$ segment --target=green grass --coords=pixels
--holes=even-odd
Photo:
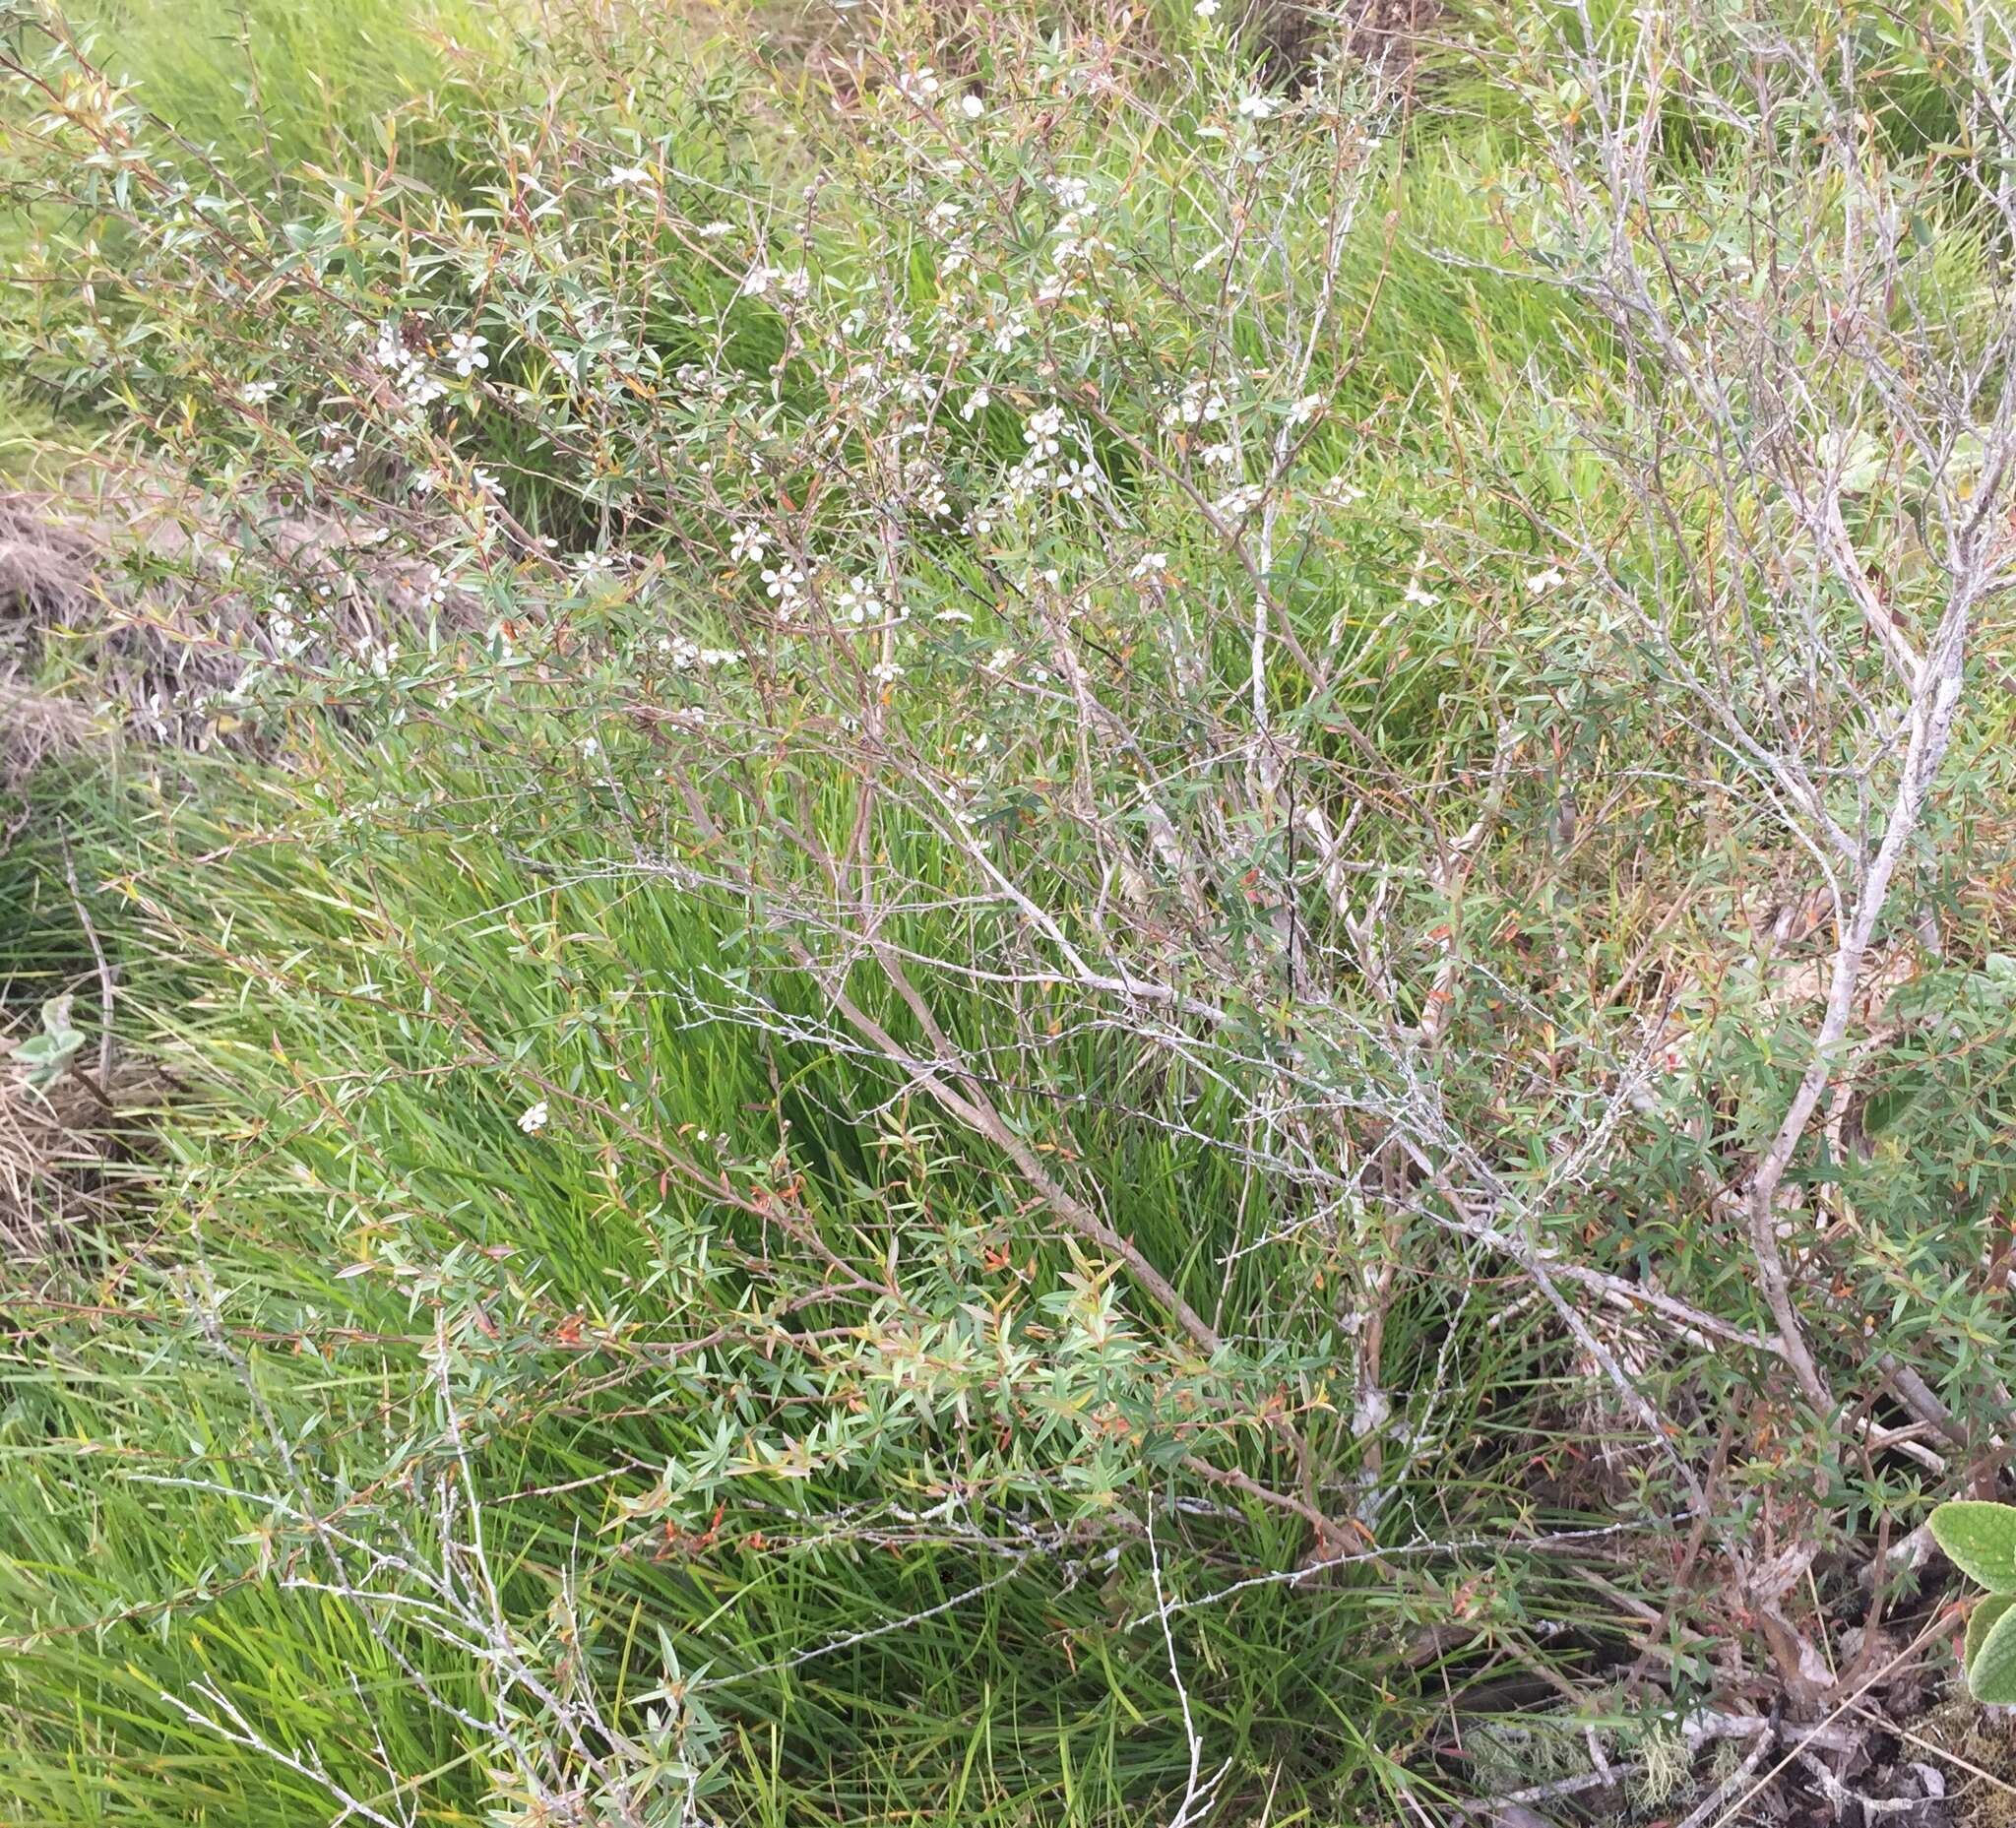
[[[486,82],[495,80],[515,28],[507,0],[346,0],[323,7],[277,0],[98,0],[71,14],[79,33],[135,100],[197,149],[214,154],[230,167],[284,186],[299,182],[306,169],[348,172],[364,159],[380,166],[398,147],[408,175],[438,182],[454,173],[451,140],[477,119]]]
[[[162,951],[148,975],[157,1037],[185,1087],[164,1138],[174,1181],[143,1258],[126,1239],[86,1240],[61,1274],[14,1296],[0,1495],[0,1611],[11,1631],[2,1688],[20,1731],[0,1759],[0,1791],[28,1820],[321,1821],[329,1805],[310,1783],[182,1723],[160,1699],[212,1681],[281,1745],[315,1745],[356,1796],[371,1798],[374,1720],[397,1769],[428,1778],[422,1819],[475,1822],[485,1786],[467,1734],[411,1702],[399,1667],[343,1602],[256,1578],[282,1442],[290,1442],[304,1488],[428,1540],[425,1508],[372,1490],[403,1443],[439,1427],[425,1356],[433,1303],[409,1278],[341,1275],[379,1238],[415,1267],[458,1248],[510,1253],[483,1277],[494,1342],[475,1336],[469,1387],[490,1552],[518,1619],[536,1622],[574,1575],[584,1645],[606,1688],[637,1693],[660,1679],[661,1633],[719,1682],[721,1819],[1118,1823],[1181,1788],[1186,1756],[1160,1632],[1125,1623],[1154,1602],[1139,1552],[1074,1572],[1061,1552],[1026,1564],[930,1542],[904,1548],[786,1546],[824,1515],[892,1499],[929,1471],[739,1485],[720,1544],[688,1558],[609,1551],[629,1535],[611,1504],[707,1440],[682,1418],[700,1384],[651,1369],[652,1351],[704,1323],[662,1292],[689,1274],[706,1202],[658,1198],[604,1086],[612,1064],[649,1092],[652,1132],[760,1125],[777,1076],[820,1171],[818,1206],[838,1244],[902,1196],[904,1175],[840,1117],[870,1089],[859,1073],[797,1049],[768,1060],[743,1032],[686,1029],[647,993],[721,956],[705,913],[650,889],[546,891],[494,850],[363,834],[331,818],[363,756],[330,751],[308,779],[248,794],[220,770],[197,776],[204,813],[158,814],[137,888]],[[1353,1820],[1416,1717],[1384,1667],[1398,1600],[1354,1579],[1305,1592],[1267,1587],[1179,1622],[1201,1724],[1243,1789],[1274,1794],[1278,1819]],[[1122,1222],[1170,1259],[1230,1220],[1210,1165],[1090,1125],[1079,1136],[1126,1198]],[[931,1149],[930,1207],[951,1216],[1002,1211],[997,1176],[944,1138]],[[369,757],[372,792],[458,794],[444,760],[380,745]],[[519,1134],[514,1069],[580,1091],[537,1139]],[[408,972],[501,1029],[414,1024]],[[1263,1565],[1292,1554],[1296,1530],[1257,1514],[1239,1552]],[[416,1633],[405,1650],[453,1693],[470,1670]],[[648,994],[598,1035],[578,1022],[627,988]],[[991,1580],[991,1591],[885,1637],[881,1628]],[[574,1315],[607,1338],[601,1352],[556,1346]],[[1210,1581],[1209,1566],[1169,1544],[1170,1582]],[[864,1633],[860,1646],[780,1671],[774,1663]],[[761,1378],[761,1360],[727,1358],[721,1374]],[[526,1501],[512,1494],[577,1481],[580,1489]]]
[[[1510,1251],[1467,1240],[1422,1156],[1567,1263],[1654,1279],[1726,1329],[1765,1326],[1752,1264],[1710,1195],[1772,1109],[1803,1040],[1747,953],[1757,882],[1803,859],[1673,682],[1723,629],[1670,581],[1711,574],[1735,601],[1785,587],[1685,438],[1665,444],[1670,515],[1629,471],[1667,407],[1545,261],[1512,245],[1551,202],[1536,124],[1557,100],[1532,20],[1474,7],[1423,70],[1370,173],[1298,392],[1318,401],[1263,586],[1283,605],[1266,711],[1290,773],[1265,785],[1249,717],[1254,581],[1197,496],[1259,475],[1353,142],[1242,110],[1259,77],[1186,5],[1116,86],[1061,87],[1055,49],[1018,31],[933,46],[986,170],[963,281],[932,208],[964,168],[788,35],[751,58],[744,15],[572,21],[448,0],[107,2],[84,32],[186,158],[236,197],[154,232],[79,142],[20,155],[71,290],[16,315],[33,347],[0,449],[60,471],[67,445],[113,432],[197,483],[188,548],[137,564],[160,603],[244,592],[266,627],[318,613],[385,556],[461,564],[456,626],[404,622],[401,657],[361,662],[338,643],[214,706],[219,745],[201,756],[132,740],[45,768],[29,841],[0,855],[0,987],[12,1011],[95,975],[62,870],[61,825],[121,984],[121,1040],[173,1076],[148,1143],[158,1172],[116,1223],[9,1269],[0,1345],[0,1819],[208,1826],[615,1822],[1116,1825],[1166,1819],[1223,1766],[1214,1821],[1356,1828],[1577,1767],[1476,1727],[1480,1693],[1629,1761],[1646,1720],[1711,1691],[1747,1619],[1718,1559],[1761,1508],[1829,1545],[1809,1585],[1865,1619],[1863,1523],[1911,1527],[1926,1481],[1876,1449],[1850,1466],[1767,1355],[1587,1300],[1670,1418],[1655,1440],[1620,1408]],[[1947,922],[1936,1018],[1901,1024],[1869,1071],[1906,1115],[1809,1184],[1855,1202],[1832,1294],[1805,1292],[1845,1389],[1874,1313],[1970,1415],[2008,1338],[1978,1285],[2010,1076],[2000,706],[1970,715],[1923,894]],[[1080,313],[1007,340],[990,404],[939,446],[956,509],[878,548],[888,449],[843,410],[965,284],[1042,292],[1071,177],[1105,193],[1089,221],[1111,241]],[[901,573],[906,666],[886,700],[724,549],[755,524],[826,554],[835,576]],[[489,343],[476,388],[424,407],[545,545],[467,502],[390,404],[379,331]],[[1045,402],[1096,410],[1110,498],[1032,511],[1027,537],[961,519],[1038,437]],[[986,1127],[927,1094],[947,1070],[919,1003],[1042,1168],[1137,1248],[1221,1337],[1214,1352],[1090,1245]],[[1712,303],[1725,118],[1677,104],[1657,160],[1663,228]],[[1985,318],[1996,249],[1965,211],[1932,209],[1888,310]],[[1162,972],[1218,1019],[1149,1040],[1161,1017],[1038,969],[1072,944]],[[916,761],[1055,915],[1057,950],[881,771]],[[1615,1108],[1621,1070],[1655,1033],[1685,1032],[1698,1122]],[[1221,475],[1166,410],[1198,376],[1249,393],[1248,442]],[[373,524],[306,577],[253,523],[337,511]],[[1952,99],[1906,45],[1885,132],[1925,151]],[[1852,504],[1855,536],[1891,563],[1905,613],[1924,577],[1895,501]],[[1201,851],[1200,914],[1171,888],[1143,808],[1164,796]],[[1072,629],[1126,738],[1064,716]],[[1710,1470],[1713,1515],[1689,1548],[1662,1455]],[[1358,1343],[1375,1308],[1390,1427],[1354,1413]],[[752,261],[815,268],[798,319],[745,287]],[[1303,787],[1354,849],[1336,882],[1293,822]],[[1787,184],[1824,267],[1834,207],[1819,179]],[[850,869],[898,886],[868,934],[839,884]],[[1618,1531],[1587,1557],[1526,1543],[1594,1520]],[[1880,658],[1844,639],[1845,699],[1883,687]],[[1633,585],[1672,614],[1660,645],[1622,607]],[[1480,848],[1426,862],[1423,811]],[[1225,198],[1264,168],[1228,255]],[[717,672],[668,638],[747,646]],[[1419,1025],[1439,994],[1458,1006],[1439,1042]],[[118,347],[101,361],[69,334],[87,320]],[[1816,347],[1817,313],[1787,318],[1788,346]]]
[[[50,17],[178,144],[193,171],[205,163],[266,197],[277,219],[285,220],[303,192],[315,194],[361,171],[450,194],[472,194],[492,176],[490,150],[479,142],[486,112],[524,79],[515,57],[521,16],[509,0],[340,0],[327,6],[273,0],[87,0]],[[60,479],[64,467],[125,424],[120,402],[102,399],[89,372],[16,357],[14,375],[0,389],[0,473],[45,486]],[[67,221],[62,208],[32,197],[12,206],[0,198],[0,265],[15,283],[0,288],[0,350],[16,351],[18,336],[68,320],[70,275],[43,272],[42,238]],[[10,86],[0,104],[0,140],[40,111],[42,96]],[[42,32],[23,32],[20,46],[32,64],[51,41]]]

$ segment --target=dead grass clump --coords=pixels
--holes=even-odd
[[[480,605],[425,560],[387,548],[385,529],[326,512],[261,500],[220,501],[152,472],[134,471],[103,478],[97,496],[0,493],[0,680],[16,695],[56,677],[79,680],[117,724],[153,741],[201,749],[241,727],[230,697],[255,668],[328,667],[338,658],[363,662],[437,629],[461,632],[481,626]],[[255,553],[296,587],[287,603],[246,594],[233,575],[242,552]],[[89,727],[89,715],[56,713],[45,691],[28,722],[51,733]]]
[[[0,849],[20,835],[32,817],[32,808],[23,791],[37,767],[52,754],[76,750],[101,728],[90,712],[76,701],[34,690],[15,676],[0,671]]]
[[[0,1027],[0,1251],[17,1261],[42,1257],[76,1228],[102,1224],[148,1172],[142,1147],[147,1117],[167,1090],[165,1077],[157,1069],[114,1048],[74,1064],[44,1084],[32,1063],[15,1056],[14,1048],[34,1031],[32,1013]]]
[[[54,624],[73,624],[81,618],[89,599],[94,560],[92,543],[83,534],[37,513],[30,497],[0,495],[0,843],[17,836],[28,816],[15,796],[36,766],[51,753],[81,744],[94,726],[90,714],[77,703],[36,689],[28,681],[40,654],[40,630]]]
[[[88,599],[96,556],[94,541],[81,530],[50,516],[38,498],[27,494],[0,494],[0,625],[9,637],[39,624],[74,623]]]

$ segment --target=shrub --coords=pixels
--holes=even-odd
[[[135,552],[135,581],[226,595],[220,684],[174,710],[265,757],[258,767],[164,765],[143,855],[110,868],[188,987],[157,1032],[191,1087],[171,1242],[119,1269],[128,1320],[163,1327],[202,1395],[198,1439],[169,1449],[152,1368],[115,1385],[178,1541],[239,1540],[168,1607],[218,1601],[229,1659],[168,1636],[138,1687],[60,1661],[23,1675],[43,1740],[171,1758],[194,1728],[252,1754],[204,1802],[219,1817],[319,1796],[389,1821],[424,1787],[519,1819],[1201,1817],[1288,1793],[1318,1815],[1462,1777],[1422,1753],[1423,1695],[1647,1589],[1672,1709],[1712,1682],[1700,1635],[1745,1630],[1798,1704],[1813,1700],[1825,1608],[1787,1596],[1815,1556],[1976,1463],[2009,1341],[1979,1232],[1945,1214],[1960,1171],[1983,1220],[2001,1196],[2000,732],[1967,669],[2009,578],[2011,202],[1987,153],[2008,47],[1956,38],[1924,71],[1967,130],[1909,163],[1862,130],[1859,39],[1762,8],[1625,18],[1510,14],[1477,40],[1491,118],[1458,133],[1430,70],[1334,57],[1270,88],[1223,21],[975,19],[933,43],[892,17],[781,65],[746,47],[615,35],[578,44],[537,102],[499,103],[456,196],[365,168],[263,194],[162,135],[68,42],[21,75],[38,100],[19,181],[83,213],[50,277],[69,303],[44,355],[88,369],[187,486],[187,537]],[[83,1630],[94,1596],[66,1574],[95,1525],[60,1506],[15,1570],[37,1614]],[[1675,1535],[1723,1577],[1690,1600],[1620,1547]],[[107,1400],[46,1378],[29,1425],[96,1439]],[[290,1594],[325,1608],[281,1696],[261,1688]],[[388,555],[421,579],[396,618],[356,619]]]

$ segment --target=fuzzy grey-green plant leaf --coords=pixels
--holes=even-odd
[[[1994,1615],[1978,1646],[1971,1651],[1965,1668],[1970,1690],[1979,1701],[1994,1705],[2016,1704],[2016,1616],[2011,1613],[2011,1599],[1993,1595],[1984,1606],[1995,1606]],[[1970,1620],[1969,1640],[1975,1636]]]
[[[1937,1506],[1927,1523],[1941,1549],[1961,1571],[1993,1594],[2016,1594],[2016,1507],[1988,1501],[1955,1500]]]

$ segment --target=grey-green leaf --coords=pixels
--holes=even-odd
[[[1930,1531],[1941,1549],[1965,1573],[1993,1593],[2016,1594],[2016,1507],[1984,1501],[1952,1501],[1937,1506],[1928,1520]]]
[[[2007,1705],[2016,1702],[2016,1612],[2011,1611],[2009,1602],[2004,1599],[2001,1612],[1984,1633],[1967,1668],[1969,1687],[1977,1699],[1986,1704]],[[1974,1637],[1971,1624],[1969,1638]]]
[[[2016,1606],[2016,1596],[1990,1594],[1983,1597],[1974,1608],[1968,1619],[1962,1660],[1964,1669],[1971,1676],[1982,1648],[1993,1626],[2012,1606]]]

